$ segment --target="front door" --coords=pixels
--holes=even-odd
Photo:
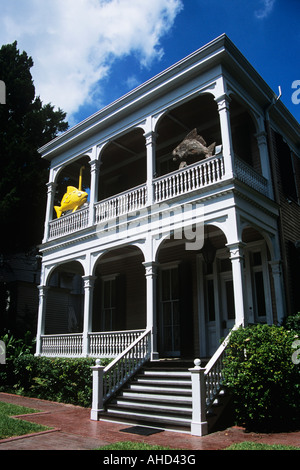
[[[163,268],[161,272],[160,301],[160,343],[161,355],[165,357],[176,357],[180,356],[180,303],[179,280],[179,273],[178,266],[174,266],[170,268]]]

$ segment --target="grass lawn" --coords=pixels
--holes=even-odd
[[[0,439],[4,439],[10,437],[20,436],[26,434],[43,431],[50,428],[44,426],[29,422],[18,419],[11,418],[11,416],[33,413],[37,412],[39,410],[36,410],[20,406],[9,404],[4,402],[0,402]]]
[[[127,441],[118,442],[95,449],[96,450],[159,450],[177,450],[169,447],[164,447],[156,445],[152,445],[144,443],[135,442]],[[223,450],[300,450],[300,448],[298,447],[283,445],[271,445],[249,441],[245,441],[245,442],[234,444]]]
[[[113,444],[106,445],[96,449],[94,450],[176,450],[174,449],[169,447],[165,447],[157,445],[152,445],[145,443],[127,441],[123,441],[121,442],[117,442]]]
[[[285,445],[277,444],[272,445],[268,444],[260,443],[250,441],[240,442],[242,443],[233,444],[224,450],[300,450],[300,448],[298,447]]]

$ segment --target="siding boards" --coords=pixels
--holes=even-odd
[[[288,304],[288,313],[293,314],[300,310],[300,295],[299,291],[300,279],[300,264],[299,257],[295,249],[295,242],[300,239],[300,208],[299,204],[300,186],[300,165],[299,158],[291,152],[287,150],[287,146],[280,135],[272,129],[271,133],[273,153],[273,162],[275,170],[275,179],[274,183],[276,186],[281,212],[281,228],[282,232],[280,235],[282,239],[282,256],[284,263],[285,273],[286,277],[285,281]],[[286,161],[286,170],[283,168]]]

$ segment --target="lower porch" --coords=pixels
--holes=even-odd
[[[83,267],[77,260],[58,265],[48,278],[47,286],[40,287],[40,314],[37,341],[37,354],[52,357],[76,357],[115,358],[147,331],[151,330],[151,358],[176,358],[187,359],[211,357],[218,348],[221,338],[225,337],[235,324],[242,324],[262,322],[272,324],[278,320],[277,302],[279,294],[280,273],[277,264],[272,258],[265,239],[257,230],[248,227],[243,232],[243,240],[238,249],[228,246],[226,236],[217,226],[209,225],[205,227],[205,241],[203,249],[196,251],[186,249],[185,240],[179,240],[172,237],[161,243],[155,262],[146,264],[141,250],[133,245],[111,250],[99,256],[93,274],[85,277]],[[238,279],[238,265],[242,279]],[[242,312],[236,307],[242,305]]]

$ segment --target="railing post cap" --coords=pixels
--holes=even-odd
[[[195,369],[196,368],[200,368],[201,364],[201,359],[197,358],[194,360]]]
[[[95,366],[91,366],[91,369],[94,370],[101,370],[105,368],[106,367],[101,365],[101,361],[100,359],[96,359],[95,362]]]
[[[199,372],[204,370],[205,369],[201,368],[201,360],[198,358],[194,360],[194,367],[189,369],[190,372],[195,374],[197,373],[201,373]]]

